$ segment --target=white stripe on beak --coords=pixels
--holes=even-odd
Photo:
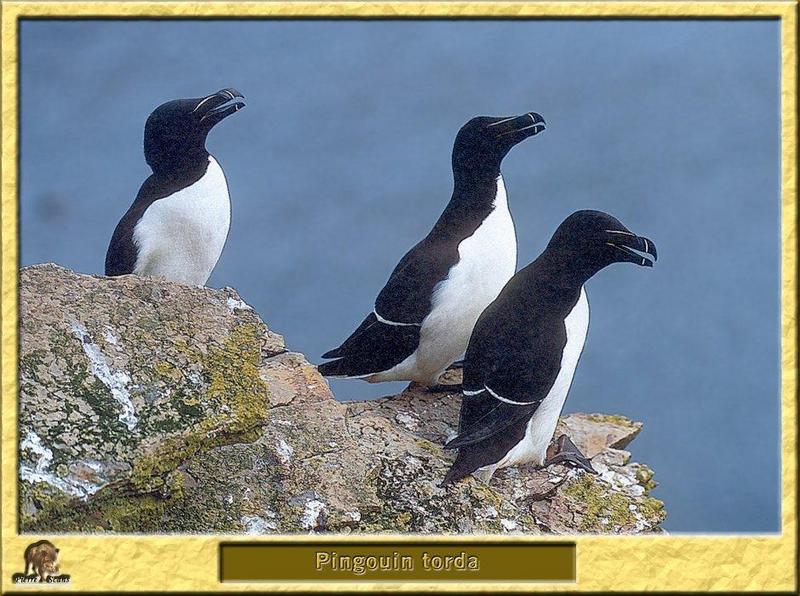
[[[543,123],[537,123],[518,129],[499,134],[496,138],[501,138],[499,137],[505,136],[509,134],[520,132],[533,128],[537,127],[535,126],[543,125]]]

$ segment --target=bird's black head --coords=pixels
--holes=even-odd
[[[224,89],[206,97],[174,100],[164,103],[154,110],[147,120],[144,135],[144,150],[146,161],[156,173],[166,173],[190,169],[208,159],[208,153],[205,147],[206,138],[210,130],[220,121],[241,109],[245,104],[235,98],[243,99],[243,95],[235,89]]]
[[[476,117],[467,122],[459,131],[455,139],[452,158],[454,172],[461,175],[476,176],[499,176],[501,162],[514,145],[545,130],[545,121],[539,114],[531,112],[520,116],[510,117]]]
[[[626,262],[651,268],[657,257],[657,251],[653,242],[647,238],[634,234],[613,216],[600,211],[583,210],[574,213],[562,222],[554,234],[548,246],[547,251],[558,256],[564,266],[582,274],[586,279],[603,268],[613,263]]]

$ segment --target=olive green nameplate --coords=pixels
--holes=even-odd
[[[527,544],[501,542],[483,543],[314,543],[271,542],[267,543],[229,543],[220,545],[220,581],[227,582],[267,581],[460,581],[576,581],[576,545],[572,543],[549,543]]]

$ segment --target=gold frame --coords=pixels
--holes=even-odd
[[[2,7],[2,189],[0,241],[2,249],[2,438],[1,499],[2,547],[0,590],[49,590],[58,586],[14,586],[10,576],[21,569],[23,549],[39,536],[17,535],[17,293],[18,259],[17,135],[18,19],[29,17],[94,17],[155,18],[228,17],[279,18],[299,17],[408,18],[523,18],[540,17],[615,18],[772,18],[781,20],[782,206],[781,210],[782,376],[782,501],[780,535],[577,536],[578,581],[574,584],[464,583],[381,583],[369,582],[326,584],[320,582],[231,584],[218,584],[218,543],[250,540],[254,537],[198,536],[119,536],[59,535],[62,568],[71,575],[71,591],[152,591],[167,588],[172,591],[377,591],[517,592],[544,591],[635,591],[666,589],[684,591],[797,591],[797,374],[796,346],[797,190],[797,5],[795,1],[763,2],[345,2],[3,2]],[[376,542],[403,541],[452,542],[453,537],[371,536]],[[324,540],[363,541],[364,536],[326,536]],[[298,542],[316,542],[319,536],[292,536]],[[510,542],[543,539],[514,536],[500,538]],[[465,538],[476,543],[499,538],[475,536]],[[264,536],[259,542],[287,538]]]

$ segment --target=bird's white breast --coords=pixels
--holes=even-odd
[[[230,202],[227,184],[223,171],[215,159],[209,155],[209,163],[205,174],[195,183],[151,204],[134,228],[133,238],[138,250],[135,274],[147,276],[159,276],[186,284],[204,285],[218,260],[226,240],[230,224]]]
[[[499,468],[532,461],[541,466],[546,458],[546,451],[555,431],[557,423],[571,385],[576,367],[584,346],[589,324],[589,308],[585,290],[582,287],[579,299],[564,321],[567,339],[562,354],[560,368],[555,381],[548,394],[537,409],[528,424],[523,439],[497,464],[492,468]]]
[[[483,310],[496,298],[504,286],[515,273],[517,257],[517,243],[514,225],[509,209],[503,180],[501,175],[497,180],[497,191],[492,211],[470,237],[463,240],[458,246],[459,260],[450,270],[448,276],[437,285],[432,296],[432,310],[422,322],[419,346],[415,353],[395,368],[408,374],[407,378],[430,384],[435,383],[443,371],[465,351],[474,326]]]

